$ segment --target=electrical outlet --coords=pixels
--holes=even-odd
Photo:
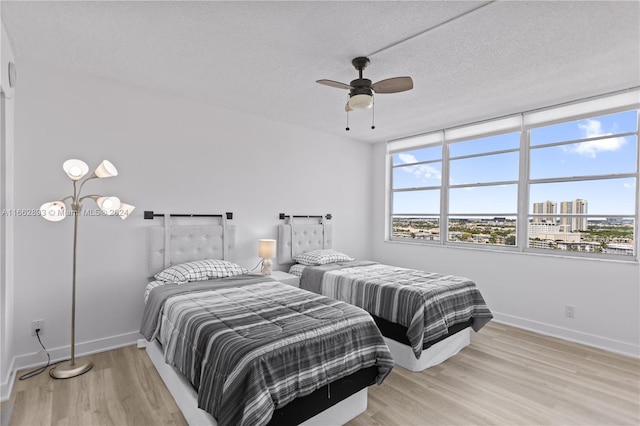
[[[31,326],[31,332],[32,336],[36,336],[36,329],[39,329],[39,335],[40,335],[44,334],[45,328],[45,321],[43,320],[33,320]]]
[[[575,318],[575,306],[573,305],[567,305],[569,304],[565,305],[565,316],[569,318]]]

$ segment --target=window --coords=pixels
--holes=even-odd
[[[530,129],[530,196],[528,226],[528,247],[538,249],[634,256],[634,234],[636,210],[638,110],[630,110],[607,115],[589,117],[579,120]]]
[[[449,197],[447,241],[454,242],[497,245],[516,245],[517,186],[519,175],[519,157],[520,131],[486,137],[449,143]]]
[[[638,223],[638,103],[640,92],[636,90],[591,100],[389,142],[390,172],[390,239],[440,245],[461,245],[528,252],[611,258],[636,258]]]
[[[433,134],[403,141],[424,146],[417,149],[399,151],[391,155],[392,161],[391,172],[393,238],[429,241],[440,241],[440,203],[442,180],[442,138],[440,134]]]

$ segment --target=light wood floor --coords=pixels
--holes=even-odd
[[[617,355],[492,322],[478,333],[472,333],[472,344],[442,364],[418,373],[414,373],[396,367],[381,387],[370,387],[368,410],[348,424],[352,426],[373,425],[640,425],[640,360]]]
[[[40,425],[74,425],[83,426],[106,425],[186,425],[184,418],[145,351],[134,346],[127,347],[89,356],[95,366],[89,372],[71,379],[58,380],[50,378],[48,372],[21,381],[16,378],[10,401],[13,405],[9,425],[35,426]],[[18,372],[17,377],[24,373]]]
[[[494,323],[490,323],[478,333],[472,333],[472,344],[443,364],[415,374],[396,366],[383,385],[369,387],[369,405],[366,412],[351,422],[349,426],[378,425],[640,425],[640,360],[625,357]],[[11,399],[13,405],[10,425],[184,425],[185,421],[144,351],[132,346],[91,356],[95,368],[82,376],[67,380],[52,380],[47,373],[25,381],[15,381]]]

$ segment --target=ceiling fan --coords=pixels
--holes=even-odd
[[[373,104],[373,97],[374,93],[380,94],[385,93],[397,93],[413,89],[413,83],[412,78],[407,76],[390,78],[373,83],[371,80],[363,78],[363,71],[371,61],[366,57],[358,57],[352,60],[352,64],[359,72],[359,78],[352,81],[348,84],[325,79],[317,80],[317,83],[333,87],[350,90],[349,99],[345,107],[346,112],[358,109],[363,109],[370,108]]]

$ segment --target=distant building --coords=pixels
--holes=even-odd
[[[533,214],[548,214],[555,215],[557,212],[557,202],[546,200],[548,201],[533,204]],[[550,216],[546,217],[536,216],[533,221],[536,223],[556,224],[557,222],[555,216]]]
[[[529,234],[530,238],[534,238],[539,237],[540,234],[553,234],[560,233],[560,229],[558,225],[553,224],[541,223],[533,222],[529,224]]]
[[[629,244],[607,244],[605,248],[603,249],[603,253],[616,254],[629,255],[633,255],[634,249],[633,245]]]
[[[579,233],[556,232],[552,233],[541,233],[536,236],[542,240],[559,242],[572,243],[580,243],[580,239],[581,237]]]
[[[591,252],[591,253],[595,252],[599,249],[601,249],[601,245],[596,242],[577,242],[579,243],[571,242],[557,242],[557,249],[560,250],[570,251],[587,252]]]
[[[583,231],[588,229],[588,222],[586,217],[560,217],[560,223],[561,231],[566,232],[570,232]],[[581,199],[577,199],[572,201],[562,201],[560,205],[560,214],[578,214],[587,216],[588,204],[587,200]]]

